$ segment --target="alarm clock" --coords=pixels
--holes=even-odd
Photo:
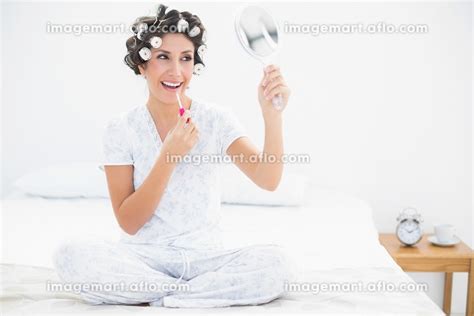
[[[412,246],[419,242],[422,238],[423,232],[422,233],[421,223],[422,221],[421,216],[416,209],[412,208],[405,208],[399,215],[397,218],[398,224],[396,228],[396,234],[399,241],[403,244],[407,246]]]

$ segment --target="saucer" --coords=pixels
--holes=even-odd
[[[441,242],[437,239],[436,235],[432,235],[428,237],[428,241],[437,246],[446,247],[455,245],[459,243],[460,241],[460,239],[456,236],[454,236],[453,240],[446,242]]]

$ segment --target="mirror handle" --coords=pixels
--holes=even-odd
[[[281,94],[278,94],[273,97],[272,102],[273,105],[276,110],[281,111],[283,108],[283,99]]]

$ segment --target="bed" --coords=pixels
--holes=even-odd
[[[204,311],[207,313],[242,312],[255,314],[276,313],[346,314],[365,315],[444,315],[440,308],[421,290],[398,291],[403,285],[415,283],[391,258],[378,241],[378,234],[372,219],[372,209],[365,201],[342,193],[310,187],[302,206],[281,206],[222,204],[221,228],[224,244],[229,247],[242,246],[259,243],[276,243],[284,246],[293,263],[298,276],[298,281],[285,297],[257,306],[242,306]],[[195,313],[203,310],[170,309],[146,306],[110,305],[93,306],[82,302],[77,294],[70,292],[49,292],[45,290],[45,281],[60,281],[53,268],[51,256],[56,247],[62,242],[69,239],[95,239],[118,240],[120,231],[112,212],[110,201],[105,198],[44,198],[16,193],[2,200],[2,219],[3,235],[1,272],[2,276],[2,288],[1,301],[4,314],[59,314],[78,313],[87,315],[109,313],[117,314],[176,313]],[[341,285],[338,289],[324,290],[323,285]],[[376,284],[386,287],[386,291],[372,289]],[[348,290],[349,284],[360,286],[355,290]]]

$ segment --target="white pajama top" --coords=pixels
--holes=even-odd
[[[226,156],[226,151],[232,142],[243,136],[247,136],[246,131],[231,109],[193,98],[190,109],[191,116],[200,133],[198,141],[182,161],[177,164],[151,219],[133,236],[123,232],[120,241],[128,243],[153,244],[190,249],[218,249],[222,247],[218,226],[220,215],[220,170],[218,158]],[[145,104],[134,107],[108,122],[103,135],[103,158],[102,165],[134,165],[133,183],[135,190],[139,188],[151,170],[160,152],[162,143],[150,112]]]

